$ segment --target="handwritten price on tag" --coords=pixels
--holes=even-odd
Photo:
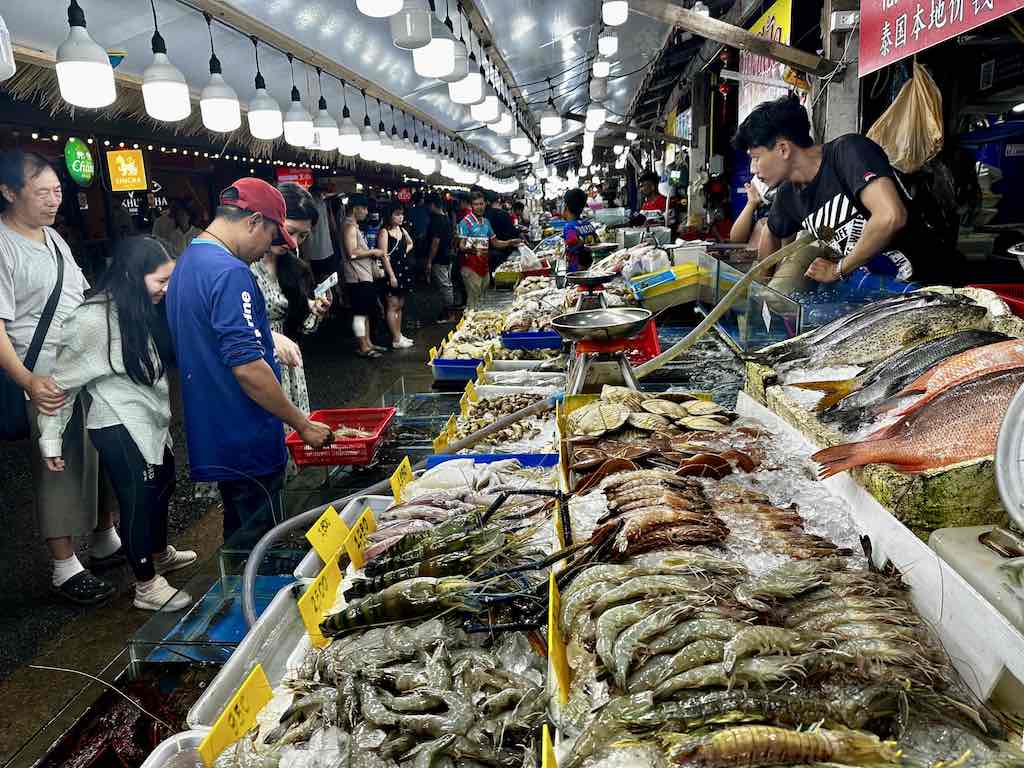
[[[272,692],[270,683],[260,664],[257,664],[230,701],[200,745],[198,750],[205,766],[211,766],[223,750],[238,740],[255,725],[257,715],[271,698]]]
[[[348,527],[344,522],[333,506],[328,506],[324,512],[307,532],[305,536],[319,556],[325,563],[339,551],[349,531]]]
[[[341,573],[336,556],[331,556],[322,570],[310,585],[298,602],[299,611],[312,643],[316,647],[324,647],[329,643],[320,631],[320,625],[327,610],[331,608],[336,598],[338,585],[341,581]]]
[[[360,516],[346,538],[344,544],[345,548],[349,555],[353,565],[357,569],[362,569],[365,564],[364,553],[369,543],[369,537],[377,528],[375,519],[372,509],[367,507]]]
[[[402,493],[405,487],[413,481],[414,477],[411,463],[407,455],[398,466],[390,479],[390,484],[395,501],[399,503],[402,501]]]

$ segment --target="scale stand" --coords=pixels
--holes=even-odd
[[[623,351],[613,353],[599,352],[581,352],[577,344],[576,356],[570,367],[567,379],[566,394],[581,394],[588,384],[608,384],[628,387],[639,391],[639,383],[630,364]]]
[[[575,357],[571,363],[567,376],[566,394],[580,394],[590,387],[600,389],[600,385],[609,384],[639,389],[639,383],[625,353],[631,348],[630,338],[643,328],[653,315],[649,310],[634,308],[600,308],[561,315],[551,320],[551,327],[564,338],[574,342]]]

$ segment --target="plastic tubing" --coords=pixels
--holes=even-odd
[[[242,611],[247,627],[251,627],[257,619],[254,588],[259,565],[268,550],[278,539],[294,530],[306,529],[314,523],[328,506],[333,505],[339,509],[352,500],[361,496],[370,495],[389,488],[390,479],[385,479],[352,494],[322,505],[283,521],[265,534],[254,546],[245,564],[242,581]],[[500,430],[521,419],[551,410],[564,396],[559,392],[508,415],[454,443],[449,444],[447,450],[453,454],[473,445],[489,435]],[[425,468],[427,459],[422,459],[412,468],[417,471]]]

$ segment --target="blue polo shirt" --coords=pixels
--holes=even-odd
[[[251,399],[242,389],[231,369],[263,357],[280,379],[264,298],[248,266],[215,241],[196,237],[179,257],[166,296],[168,321],[180,371],[191,476],[196,481],[238,480],[275,474],[283,469],[287,459],[282,422]]]

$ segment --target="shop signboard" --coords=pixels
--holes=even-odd
[[[412,195],[410,189],[406,187],[402,187],[397,192],[396,196],[399,202],[406,204],[410,202]]]
[[[79,138],[71,137],[66,143],[64,149],[65,164],[70,176],[79,187],[89,187],[93,180],[95,169],[91,151],[87,144]]]
[[[776,0],[749,29],[752,33],[787,45],[790,43],[792,10],[792,0]],[[788,92],[788,88],[781,85],[774,85],[744,80],[739,83],[738,106],[738,119],[740,123],[761,103],[779,98]],[[786,66],[766,56],[742,50],[739,55],[739,72],[743,75],[782,82]]]
[[[148,185],[142,150],[113,150],[106,153],[107,163],[110,176],[112,192],[147,191]]]
[[[859,73],[861,77],[1024,7],[1024,0],[861,0],[861,20],[859,54]]]
[[[311,187],[314,181],[313,171],[302,168],[276,168],[277,184],[290,183],[295,183],[307,188]]]

